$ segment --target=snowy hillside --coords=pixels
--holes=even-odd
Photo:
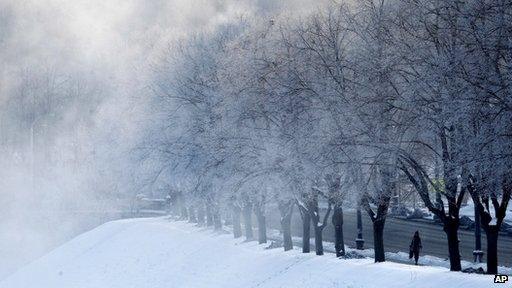
[[[228,234],[217,234],[205,228],[198,228],[185,222],[174,222],[161,218],[133,219],[110,222],[80,236],[69,242],[17,272],[0,283],[0,288],[57,288],[61,287],[80,288],[118,288],[208,287],[425,287],[491,287],[493,280],[492,276],[482,275],[473,275],[451,272],[444,268],[418,267],[393,263],[374,264],[371,259],[339,260],[328,254],[321,257],[310,254],[306,255],[297,250],[285,252],[280,249],[264,249],[265,245],[259,245],[255,242],[246,243],[234,239]]]

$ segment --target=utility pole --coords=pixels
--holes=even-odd
[[[480,215],[478,209],[476,205],[474,205],[475,231],[475,248],[473,252],[474,258],[474,262],[478,263],[482,263],[483,252],[481,249],[481,233],[480,224],[481,220],[480,219]]]
[[[356,240],[356,249],[361,250],[365,249],[364,248],[363,230],[362,221],[362,214],[360,208],[358,208],[357,211],[357,228],[358,232]]]

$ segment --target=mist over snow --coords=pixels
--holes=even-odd
[[[137,179],[144,176],[147,169],[152,170],[151,164],[141,165],[132,156],[134,147],[148,125],[148,78],[161,50],[167,49],[169,41],[203,29],[209,29],[242,16],[257,13],[269,15],[283,11],[315,9],[319,1],[241,1],[177,0],[173,1],[113,0],[0,0],[0,268],[0,278],[73,236],[107,220],[116,218],[118,212],[127,210],[136,194],[152,188],[138,186]]]
[[[463,273],[510,273],[512,230],[509,202],[512,196],[512,1],[483,0],[318,0],[110,0],[0,0],[0,285],[26,287],[24,283],[79,283],[90,286],[88,268],[97,281],[109,280],[119,286],[133,278],[115,279],[129,273],[145,284],[159,268],[151,264],[178,261],[189,274],[168,270],[161,280],[174,277],[201,282],[226,267],[226,275],[238,277],[237,263],[265,269],[250,282],[258,283],[269,273],[288,283],[300,283],[307,264],[290,276],[286,260],[281,267],[266,264],[270,258],[254,261],[230,244],[258,242],[279,260],[309,259],[336,270],[345,267],[333,265],[344,257],[349,267],[364,256],[364,266],[374,269],[391,281],[370,283],[385,287],[408,287],[420,277],[395,284],[385,269],[397,269],[395,276],[440,273],[445,287],[454,278],[462,285],[467,280],[480,287],[489,275],[466,278]],[[310,271],[316,285],[350,285],[347,279]],[[188,268],[203,257],[220,258],[226,256],[225,266],[206,265],[202,274]],[[182,245],[191,237],[215,253],[187,257],[205,248]],[[183,248],[176,259],[158,260],[177,247]],[[287,258],[300,245],[305,256]],[[120,258],[135,265],[116,265]],[[215,238],[201,233],[212,228]],[[27,279],[27,274],[50,275]],[[349,276],[363,279],[363,271]],[[433,264],[451,269],[430,269]],[[166,228],[183,233],[166,234]],[[152,219],[125,219],[160,216]],[[409,270],[408,264],[420,265]]]

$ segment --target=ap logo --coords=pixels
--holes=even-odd
[[[495,283],[506,283],[508,280],[508,275],[495,275],[494,282]]]

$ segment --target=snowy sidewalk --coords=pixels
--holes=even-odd
[[[372,259],[361,259],[339,260],[330,255],[318,256],[312,254],[303,254],[296,250],[285,252],[281,248],[267,250],[256,242],[245,242],[233,239],[231,234],[217,234],[205,228],[199,228],[185,222],[171,222],[163,218],[151,218],[147,219],[132,219],[109,222],[91,231],[81,235],[50,253],[20,270],[0,283],[0,288],[129,288],[218,287],[428,287],[503,287],[498,284],[493,284],[493,276],[456,273],[440,267],[420,267],[394,263],[373,263]]]

